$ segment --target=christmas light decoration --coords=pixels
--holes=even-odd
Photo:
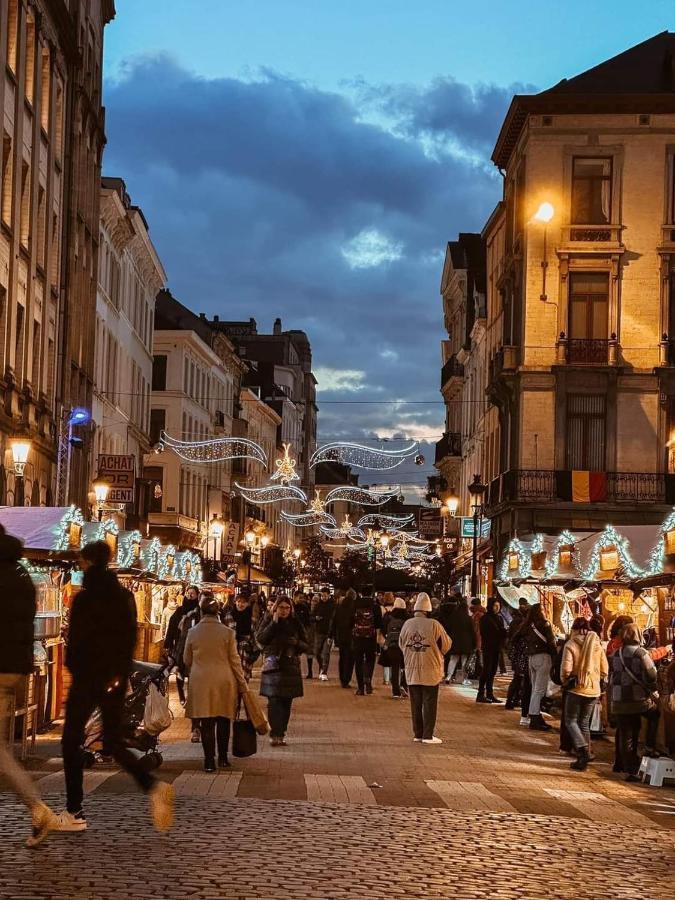
[[[272,481],[278,480],[283,484],[287,485],[292,481],[300,480],[296,471],[297,460],[290,456],[290,444],[284,442],[283,446],[284,452],[283,458],[275,460],[275,466],[276,470],[271,477]]]
[[[249,502],[255,504],[269,504],[286,500],[290,501],[297,500],[307,504],[307,496],[303,490],[299,487],[286,484],[272,484],[258,488],[247,488],[235,482],[234,486],[242,497]]]
[[[335,527],[337,523],[334,517],[324,511],[318,512],[312,510],[298,514],[292,514],[282,511],[280,515],[283,520],[297,527],[307,527],[325,525]]]
[[[142,537],[140,531],[132,531],[123,537],[119,544],[117,563],[122,568],[130,568],[140,563],[140,548]]]
[[[652,575],[660,574],[664,572],[667,555],[671,555],[666,546],[666,542],[672,540],[667,536],[675,532],[675,508],[661,525],[658,539],[650,554],[648,565],[647,574]]]
[[[580,569],[580,557],[575,538],[573,534],[568,530],[564,530],[557,539],[552,551],[548,554],[545,566],[545,571],[546,577],[552,577],[557,574],[569,574],[569,569],[573,572],[578,573]],[[565,565],[561,566],[561,551],[566,552],[563,548],[569,548],[569,565]],[[561,567],[567,571],[560,572]]]
[[[321,493],[319,489],[316,489],[314,498],[311,502],[309,506],[309,510],[319,515],[324,512],[325,505],[321,497]]]
[[[320,527],[321,532],[331,539],[348,538],[364,541],[366,537],[365,532],[360,528],[353,525],[348,515],[345,515],[345,519],[338,528],[334,528],[324,525]]]
[[[413,522],[415,518],[414,514],[402,516],[390,515],[383,515],[376,513],[367,513],[358,520],[357,526],[363,528],[374,525],[377,521],[381,527],[402,527]]]
[[[167,545],[162,552],[160,552],[157,574],[160,579],[166,579],[173,575],[176,561],[176,548],[172,545]]]
[[[501,580],[511,580],[515,578],[526,578],[529,573],[530,563],[530,557],[524,546],[518,538],[513,538],[510,542],[508,546],[501,565],[500,574]]]
[[[368,447],[361,444],[337,441],[326,444],[316,450],[310,461],[310,466],[314,467],[321,462],[335,461],[357,468],[377,470],[386,470],[395,468],[403,463],[407,459],[417,454],[419,445],[416,441],[406,447],[396,450],[387,450]]]
[[[116,522],[111,519],[105,519],[100,522],[96,535],[94,539],[98,541],[105,541],[110,536],[118,537],[119,532],[119,528]]]
[[[198,463],[215,463],[238,458],[247,458],[261,463],[266,466],[268,461],[265,453],[261,446],[254,442],[244,438],[222,437],[199,441],[184,441],[174,438],[162,430],[160,437],[160,449],[167,447],[172,450],[181,458],[189,462]]]
[[[331,490],[326,497],[325,504],[341,501],[363,505],[371,505],[369,506],[381,505],[394,498],[401,489],[397,486],[390,489],[380,490],[371,490],[354,486],[344,485]]]
[[[57,526],[54,549],[58,551],[63,551],[79,547],[81,532],[84,522],[84,518],[82,513],[76,506],[71,505]]]
[[[613,526],[608,525],[597,540],[594,546],[588,566],[580,575],[586,581],[597,581],[597,574],[601,567],[603,553],[612,550],[616,551],[618,565],[629,578],[638,578],[646,573],[634,562],[630,554],[628,540],[619,534]]]
[[[160,540],[156,537],[153,537],[142,551],[142,560],[145,570],[157,573],[159,568],[159,564],[161,549],[162,549]]]

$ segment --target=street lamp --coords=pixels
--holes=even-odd
[[[471,596],[474,598],[478,596],[478,558],[477,554],[478,544],[478,540],[481,529],[481,523],[483,510],[482,499],[487,487],[481,482],[481,478],[479,474],[475,474],[473,480],[468,486],[468,491],[472,501],[473,517],[473,540],[472,557],[471,580]]]
[[[548,266],[547,251],[547,226],[553,218],[555,213],[554,205],[547,201],[542,202],[534,215],[533,220],[543,225],[543,258],[541,263],[542,273],[542,291],[540,298],[543,302],[547,302],[546,283],[546,275]]]
[[[459,505],[459,498],[455,492],[453,487],[449,496],[447,497],[445,502],[447,510],[450,516],[454,518],[456,516]]]
[[[252,530],[248,530],[245,535],[246,548],[247,576],[247,586],[248,594],[250,597],[251,585],[251,575],[252,553],[252,549],[255,542],[256,536],[255,532]]]
[[[98,521],[102,521],[103,510],[103,506],[107,500],[110,489],[110,483],[99,475],[92,485],[93,491],[95,496]]]
[[[10,445],[12,454],[16,486],[14,494],[15,505],[20,506],[24,506],[24,473],[32,443],[28,438],[16,436],[12,441]]]
[[[209,525],[209,530],[210,534],[213,538],[214,545],[213,550],[213,556],[214,562],[217,561],[217,541],[221,538],[224,531],[224,524],[222,520],[218,518],[217,514],[214,513],[213,517]]]

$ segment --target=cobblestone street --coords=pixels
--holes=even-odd
[[[187,743],[187,722],[179,717],[168,733],[161,776],[174,783],[178,797],[176,828],[168,838],[151,832],[144,799],[136,794],[127,776],[105,766],[86,773],[88,832],[80,835],[53,835],[36,854],[22,849],[21,811],[9,794],[3,793],[0,820],[0,897],[45,898],[171,897],[190,898],[370,897],[374,896],[536,898],[671,897],[675,847],[675,791],[627,784],[610,772],[611,742],[599,742],[595,749],[598,758],[585,774],[569,773],[569,759],[557,753],[557,734],[541,735],[519,727],[517,713],[474,704],[475,691],[461,686],[443,687],[438,732],[446,743],[436,748],[411,743],[407,703],[391,700],[388,689],[379,686],[372,698],[358,698],[331,683],[309,685],[306,699],[298,703],[287,748],[274,750],[261,741],[257,757],[235,762],[231,773],[208,775],[202,772],[200,747]],[[30,765],[44,795],[57,806],[62,800],[62,778],[56,743],[44,739]]]

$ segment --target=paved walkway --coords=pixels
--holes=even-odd
[[[110,897],[251,898],[415,897],[502,898],[671,898],[675,867],[675,791],[627,784],[611,772],[611,743],[596,744],[597,761],[584,773],[569,772],[569,759],[557,753],[557,735],[535,733],[518,726],[518,715],[501,707],[476,706],[475,691],[461,686],[443,687],[437,733],[445,740],[441,747],[412,744],[407,703],[391,699],[387,688],[377,686],[374,696],[359,698],[331,683],[309,683],[306,699],[297,702],[287,748],[273,749],[261,740],[257,757],[235,762],[232,771],[209,776],[201,770],[201,747],[187,743],[188,723],[179,718],[166,735],[161,776],[174,783],[179,797],[176,829],[170,838],[156,836],[148,829],[145,800],[136,794],[127,776],[110,767],[86,773],[88,832],[82,835],[53,835],[38,853],[23,851],[17,830],[18,807],[0,783],[0,898],[106,898]],[[58,805],[62,800],[62,777],[55,743],[45,740],[30,765],[44,795]]]

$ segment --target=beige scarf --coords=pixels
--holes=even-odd
[[[594,673],[597,679],[596,664],[596,648],[599,643],[598,635],[590,630],[585,637],[581,652],[577,675],[577,687],[592,689],[594,680]]]

